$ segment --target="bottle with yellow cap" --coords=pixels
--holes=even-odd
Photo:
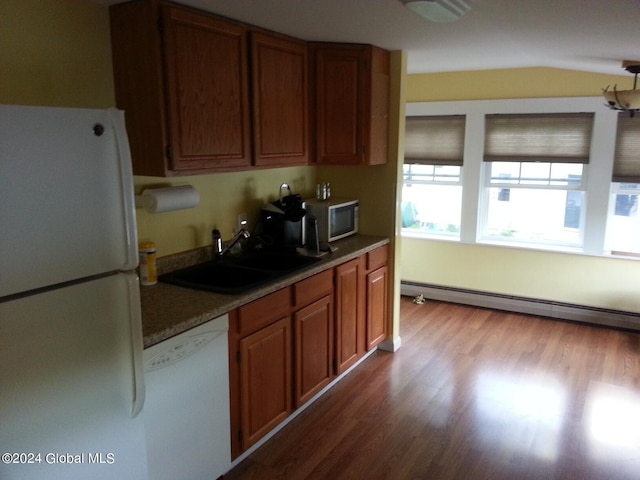
[[[140,285],[147,286],[155,285],[157,282],[156,257],[156,247],[154,242],[139,242],[139,269]]]

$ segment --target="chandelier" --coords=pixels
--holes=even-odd
[[[618,90],[616,85],[610,90],[608,85],[602,92],[609,108],[622,111],[628,111],[632,118],[640,109],[640,90],[637,89],[637,81],[640,70],[640,61],[623,61],[622,68],[635,75],[634,76],[633,90]]]

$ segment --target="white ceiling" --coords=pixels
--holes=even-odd
[[[453,23],[432,23],[404,7],[399,0],[178,0],[178,2],[306,40],[370,43],[390,50],[406,50],[408,54],[408,73],[419,73],[529,67],[548,67],[617,75],[629,75],[621,67],[622,60],[640,60],[640,0],[470,0],[472,8],[462,19]],[[115,3],[119,0],[96,0],[102,3]]]

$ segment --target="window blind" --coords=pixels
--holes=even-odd
[[[590,113],[564,113],[560,114],[510,114],[486,115],[485,150],[484,161],[521,162],[588,163],[594,114]]]
[[[405,150],[404,163],[411,164],[447,165],[463,166],[465,124],[465,116],[456,115],[454,116],[414,116],[406,117]]]
[[[612,179],[614,182],[633,183],[640,183],[640,117],[629,117],[627,113],[621,113],[618,118],[616,142],[613,173]]]

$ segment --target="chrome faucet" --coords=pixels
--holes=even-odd
[[[234,237],[228,244],[225,248],[223,245],[222,239],[218,229],[214,229],[212,232],[213,244],[213,253],[215,259],[220,259],[227,254],[234,247],[236,243],[242,239],[247,239],[250,237],[250,233],[246,228],[241,228]]]

